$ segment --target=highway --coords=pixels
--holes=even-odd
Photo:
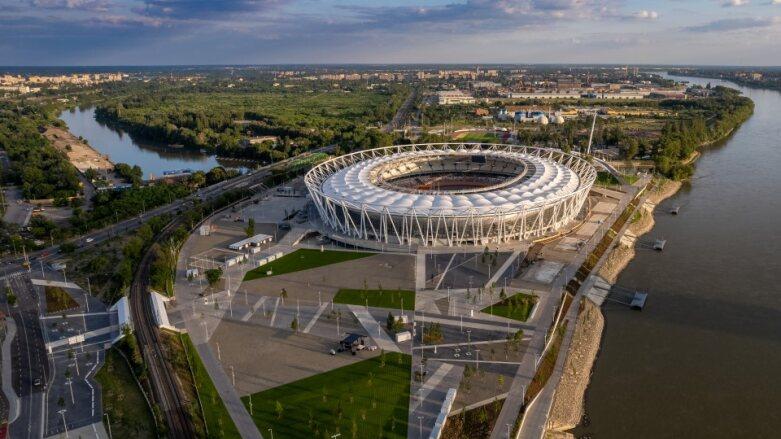
[[[138,215],[108,226],[71,239],[67,241],[76,245],[79,251],[83,251],[97,245],[106,240],[119,234],[134,230],[151,218],[159,215],[178,212],[192,206],[195,200],[209,201],[215,199],[225,192],[236,189],[249,188],[260,183],[269,176],[272,168],[286,162],[304,157],[313,153],[333,151],[334,145],[325,146],[279,162],[259,168],[249,173],[199,189],[185,198],[175,200],[168,204],[144,212]],[[59,244],[39,250],[30,252],[27,254],[34,269],[39,261],[45,262],[58,258]],[[24,258],[20,256],[3,258],[2,262],[6,264],[5,271],[9,273],[23,269]]]
[[[403,104],[399,108],[393,118],[389,123],[384,126],[384,131],[389,133],[403,126],[414,103],[417,95],[417,89],[413,89]]]
[[[11,427],[11,437],[40,437],[43,432],[43,392],[32,384],[36,377],[46,377],[48,366],[38,321],[39,305],[31,288],[27,288],[19,274],[24,270],[22,257],[4,258],[4,274],[10,279],[19,299],[19,308],[10,313],[16,321],[19,329],[17,343],[14,347],[14,371],[17,375],[14,385],[21,398],[22,409],[19,417]],[[177,378],[163,354],[160,345],[159,333],[148,298],[149,272],[153,256],[152,251],[146,251],[136,271],[130,290],[131,312],[138,343],[149,372],[154,402],[159,405],[167,423],[170,438],[190,438],[194,436]],[[134,230],[155,216],[183,211],[193,206],[195,200],[210,201],[229,191],[246,188],[253,189],[271,175],[272,170],[281,164],[316,152],[330,152],[335,146],[331,145],[302,154],[271,165],[267,165],[247,174],[200,189],[188,196],[101,229],[90,232],[67,241],[77,245],[77,252],[85,251],[116,235]],[[58,245],[27,253],[33,269],[58,257]],[[158,241],[166,239],[180,224],[182,216],[176,216],[157,236]],[[29,331],[26,340],[23,333],[25,329]]]
[[[13,379],[12,384],[19,398],[19,415],[10,426],[9,430],[11,438],[22,438],[29,439],[43,437],[44,422],[44,388],[48,381],[48,359],[46,354],[43,336],[39,320],[40,302],[27,276],[13,276],[6,279],[7,285],[17,295],[17,306],[9,309],[17,328],[16,336],[12,344]]]

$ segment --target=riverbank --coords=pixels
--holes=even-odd
[[[548,430],[555,437],[573,437],[565,431],[577,427],[583,416],[583,398],[589,382],[592,367],[600,347],[601,337],[604,327],[604,318],[598,306],[589,300],[584,299],[582,311],[578,315],[575,330],[565,364],[562,377],[558,384],[549,417]]]
[[[575,439],[573,435],[567,431],[574,429],[581,421],[585,412],[584,399],[590,380],[593,366],[600,348],[605,321],[600,307],[586,298],[583,311],[579,315],[572,341],[564,367],[564,373],[556,388],[556,393],[549,416],[547,438]],[[672,196],[681,188],[682,182],[664,179],[651,189],[645,202],[637,211],[620,242],[614,248],[597,274],[609,283],[615,283],[618,276],[634,257],[636,240],[653,229],[655,223],[653,217],[656,206],[663,200]]]
[[[635,244],[637,239],[652,230],[655,224],[653,216],[657,205],[661,202],[677,193],[682,185],[680,181],[665,179],[651,190],[644,205],[639,208],[638,212],[627,229],[624,236],[610,254],[598,273],[604,279],[609,283],[615,283],[619,275],[635,256]]]
[[[75,167],[83,174],[89,169],[94,169],[100,171],[113,172],[114,166],[108,156],[100,153],[85,142],[66,129],[53,126],[48,126],[43,134],[57,150],[63,152],[74,167]]]

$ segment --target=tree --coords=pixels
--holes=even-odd
[[[277,416],[277,419],[281,419],[283,415],[284,411],[284,408],[280,401],[276,400],[278,401],[275,401],[275,412]]]
[[[255,235],[255,222],[254,218],[249,218],[247,227],[245,228],[245,232],[247,236],[247,237],[251,237]]]
[[[299,325],[298,322],[298,318],[296,317],[294,317],[291,323],[291,328],[292,330],[297,332],[298,330]]]
[[[212,268],[214,269],[209,269],[205,271],[205,275],[209,286],[213,288],[218,282],[221,279],[223,272],[221,268]]]
[[[7,302],[9,306],[15,306],[17,302],[17,297],[13,292],[10,287],[6,287],[7,298]]]
[[[280,297],[282,302],[282,305],[284,305],[284,298],[285,300],[288,296],[288,293],[286,289],[284,288],[282,288],[280,293]]]

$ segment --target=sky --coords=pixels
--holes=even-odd
[[[767,65],[781,65],[781,0],[377,0],[0,0],[0,66],[117,65],[350,63],[565,63]]]

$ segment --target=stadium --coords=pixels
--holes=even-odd
[[[580,211],[596,178],[596,171],[590,163],[575,155],[552,149],[512,145],[465,143],[431,143],[425,144],[401,145],[365,150],[333,158],[318,165],[306,174],[305,183],[325,228],[331,237],[395,245],[480,245],[532,239],[552,234],[574,220]]]

